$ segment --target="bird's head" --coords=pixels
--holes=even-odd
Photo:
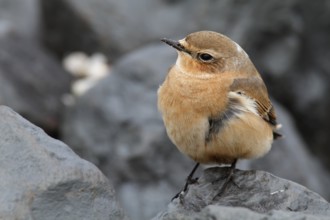
[[[176,63],[177,67],[183,72],[196,75],[215,74],[227,71],[235,71],[241,69],[249,60],[248,56],[242,48],[236,43],[224,35],[210,31],[201,31],[199,32],[191,33],[184,38],[178,41],[166,39],[162,39],[163,42],[175,48],[178,52],[178,57]]]

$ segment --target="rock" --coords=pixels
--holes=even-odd
[[[25,38],[14,35],[9,35],[0,39],[0,104],[9,106],[37,125],[42,127],[49,133],[56,134],[61,116],[61,109],[63,109],[63,105],[61,101],[62,96],[70,91],[70,76],[64,71],[60,65],[51,55],[46,52],[37,44],[30,41]]]
[[[67,219],[95,219],[99,220],[104,219],[125,219],[125,218],[115,199],[114,190],[105,176],[92,164],[80,158],[67,146],[63,143],[48,136],[39,128],[29,122],[7,107],[0,106],[0,210],[0,219],[34,219],[38,220]]]
[[[0,36],[9,32],[14,32],[19,34],[19,35],[34,41],[39,38],[40,21],[39,0],[0,0]]]
[[[193,166],[194,162],[182,155],[168,139],[160,115],[157,110],[156,95],[158,87],[164,79],[168,68],[175,62],[176,54],[172,49],[166,46],[151,44],[124,57],[114,65],[112,73],[84,95],[78,98],[75,105],[68,109],[66,115],[62,129],[63,138],[78,154],[94,163],[107,175],[111,176],[118,196],[127,212],[133,219],[149,219],[162,209],[184,184],[184,180]],[[329,175],[315,159],[304,149],[305,145],[292,123],[289,115],[280,106],[276,105],[279,120],[283,125],[282,133],[286,136],[282,141],[276,141],[271,152],[264,158],[248,164],[243,161],[238,167],[249,169],[257,167],[301,183],[328,198],[329,194],[328,186],[329,182]],[[154,62],[149,62],[151,56]]]
[[[45,39],[50,47],[59,54],[65,54],[63,50],[70,51],[74,47],[75,50],[84,50],[88,52],[94,52],[99,49],[103,52],[107,52],[114,61],[120,55],[138,47],[143,44],[165,37],[182,37],[191,32],[203,29],[208,29],[226,33],[237,40],[247,36],[256,24],[264,25],[264,23],[260,24],[257,20],[268,15],[273,11],[278,8],[290,8],[286,11],[290,11],[296,1],[271,1],[268,3],[258,0],[246,2],[242,1],[232,1],[228,0],[216,1],[209,0],[201,2],[197,0],[187,1],[180,1],[164,0],[160,1],[144,0],[137,2],[133,2],[129,0],[116,1],[114,0],[96,0],[92,2],[85,0],[70,0],[66,1],[51,0],[42,2],[45,22]],[[266,24],[271,25],[279,21],[272,19]],[[274,16],[278,14],[271,13]],[[261,9],[263,13],[259,13]]]
[[[329,73],[330,69],[329,62],[325,60],[329,55],[330,35],[328,31],[330,17],[328,12],[330,7],[327,1],[312,2],[307,0],[301,1],[290,1],[290,8],[283,5],[272,11],[265,8],[257,20],[255,26],[250,35],[246,35],[242,43],[254,61],[261,73],[263,73],[270,92],[274,97],[289,109],[296,122],[298,129],[310,150],[320,158],[323,163],[330,167],[330,163],[327,156],[330,152],[328,145],[330,138],[328,134],[330,130],[330,120],[327,113],[330,106],[330,100],[327,96],[330,91],[329,85],[330,81]],[[273,3],[267,2],[264,6],[268,7]]]
[[[260,171],[249,171],[235,170],[233,179],[222,194],[218,195],[219,191],[223,185],[228,172],[228,168],[211,168],[206,170],[196,184],[190,185],[187,193],[182,198],[178,198],[169,204],[167,210],[160,213],[153,220],[188,219],[284,219],[330,219],[330,204],[320,196],[302,186],[290,181],[276,177],[266,172]]]
[[[100,45],[103,45],[102,41],[108,42],[108,38],[100,39],[95,32],[89,21],[87,19],[86,15],[79,14],[71,5],[67,0],[48,0],[46,1],[40,1],[42,26],[42,41],[52,52],[62,58],[70,53],[78,51],[89,53],[99,52],[103,52],[106,50]]]

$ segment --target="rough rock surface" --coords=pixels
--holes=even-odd
[[[78,99],[76,105],[68,109],[62,131],[64,139],[79,154],[96,164],[106,175],[110,175],[122,204],[129,214],[136,219],[147,219],[153,217],[156,212],[162,208],[183,184],[185,178],[193,166],[193,162],[181,154],[169,140],[166,134],[163,123],[157,110],[156,95],[158,87],[163,80],[170,65],[174,63],[176,54],[170,47],[159,45],[150,45],[126,56],[114,66],[112,74],[97,85],[83,96]],[[306,152],[304,143],[296,132],[295,128],[285,110],[278,108],[279,120],[283,125],[283,133],[286,137],[282,140],[275,142],[272,152],[267,155],[267,159],[263,159],[248,163],[242,162],[242,167],[249,168],[257,167],[298,182],[325,196],[329,196],[328,186],[329,182],[329,176],[313,157]],[[154,59],[150,63],[150,57]]]
[[[228,168],[220,168],[218,167],[205,170],[202,176],[197,183],[190,185],[186,194],[170,203],[166,211],[159,213],[153,220],[192,219],[252,219],[330,219],[330,204],[320,196],[304,187],[288,180],[282,179],[262,171],[249,171],[235,170],[233,177],[233,181],[229,183],[226,189],[222,194],[218,195],[228,171]]]
[[[0,106],[0,215],[0,219],[12,220],[17,219],[34,220],[50,220],[55,219],[68,220],[83,219],[88,220],[93,219],[98,220],[121,219],[125,218],[115,199],[114,190],[104,175],[92,164],[80,158],[67,146],[61,142],[48,136],[39,128],[31,124],[16,113],[7,107]]]
[[[19,113],[47,131],[51,133],[58,128],[60,122],[61,112],[63,105],[61,101],[63,94],[70,92],[70,76],[66,73],[55,59],[37,44],[15,34],[10,34],[0,38],[0,104],[9,106]]]

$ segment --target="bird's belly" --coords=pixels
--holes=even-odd
[[[253,113],[247,112],[243,112],[227,121],[221,129],[215,134],[213,134],[206,144],[204,149],[200,148],[199,149],[197,161],[204,163],[230,163],[237,159],[248,159],[257,158],[263,156],[270,150],[273,139],[273,132],[271,127],[261,118]]]
[[[269,151],[273,140],[272,130],[263,119],[252,113],[244,112],[236,116],[225,122],[218,132],[211,135],[211,137],[206,138],[209,128],[208,118],[195,115],[191,118],[188,114],[182,115],[178,115],[175,117],[164,118],[168,135],[172,141],[182,153],[186,154],[194,160],[198,162],[206,164],[221,163],[230,164],[236,159],[247,159],[261,157]]]
[[[169,116],[163,115],[163,118],[168,136],[171,140],[181,152],[187,155],[193,159],[197,161],[198,155],[197,155],[201,148],[203,149],[205,146],[205,133],[208,128],[208,121],[201,117],[194,115],[190,116],[187,112],[186,114],[179,114],[175,116]]]

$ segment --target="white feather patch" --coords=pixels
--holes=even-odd
[[[216,77],[216,74],[212,74],[204,72],[202,73],[203,72],[192,74],[188,73],[184,71],[181,65],[181,59],[180,54],[177,58],[176,63],[176,67],[179,71],[181,73],[187,76],[201,79],[207,79],[211,78]]]
[[[236,92],[229,92],[228,97],[232,99],[236,99],[239,100],[239,104],[237,104],[233,107],[241,111],[250,112],[255,114],[258,115],[256,102],[251,98],[248,97],[243,94],[239,94]]]

